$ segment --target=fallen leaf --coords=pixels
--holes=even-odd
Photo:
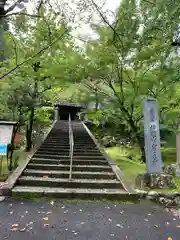
[[[116,224],[117,227],[123,228],[124,227],[120,224]]]
[[[21,229],[18,231],[23,232],[27,229],[25,228]]]
[[[48,212],[46,213],[47,215],[52,214],[52,212]]]
[[[25,225],[28,226],[33,224],[34,223],[32,221],[27,224]]]
[[[11,228],[10,231],[18,231],[18,228]]]
[[[50,225],[48,224],[44,224],[44,227],[48,227]]]
[[[41,218],[41,220],[48,221],[48,217],[44,217],[46,218]]]
[[[20,225],[18,224],[13,224],[12,227],[18,227]]]

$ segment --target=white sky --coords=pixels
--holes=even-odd
[[[64,14],[71,18],[72,13],[75,13],[76,18],[72,17],[73,24],[70,25],[74,27],[73,35],[74,35],[78,36],[84,39],[86,39],[93,36],[93,32],[90,26],[86,21],[86,20],[90,14],[90,11],[86,10],[82,13],[81,7],[83,9],[84,9],[82,3],[85,2],[91,3],[91,0],[50,0],[51,4],[56,11],[57,11],[57,9],[64,12]],[[107,15],[108,21],[112,21],[114,17],[113,16],[117,8],[119,7],[121,0],[93,0],[99,6],[101,5],[103,1],[105,2],[104,6],[103,7],[103,12],[107,12],[107,11],[111,12]],[[34,14],[33,13],[33,6],[37,6],[36,5],[38,1],[36,0],[26,0],[28,3],[26,5],[28,13]],[[98,11],[94,11],[92,16],[91,23],[94,22],[92,23],[98,22],[100,18],[97,12]],[[8,0],[9,5],[12,5],[13,0]],[[16,7],[15,12],[19,12],[19,8],[18,10]],[[89,22],[88,19],[87,22]]]

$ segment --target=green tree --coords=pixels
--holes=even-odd
[[[170,1],[158,1],[158,5],[153,2],[153,5],[141,0],[139,6],[137,1],[129,1],[123,0],[120,5],[114,23],[110,24],[98,6],[93,1],[93,4],[103,21],[101,25],[92,25],[99,38],[91,41],[86,45],[85,70],[85,85],[92,91],[97,92],[112,104],[108,105],[115,109],[116,121],[122,121],[128,130],[139,145],[141,149],[143,162],[145,160],[142,125],[142,101],[147,97],[153,97],[157,98],[160,105],[160,111],[164,106],[169,107],[171,103],[170,99],[175,95],[177,90],[178,82],[174,83],[179,77],[175,62],[179,58],[171,44],[174,36],[178,29],[180,9],[176,3],[169,8]],[[114,111],[110,109],[111,114]]]

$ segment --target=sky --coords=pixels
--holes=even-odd
[[[83,3],[84,0],[50,0],[51,4],[54,8],[55,10],[59,9],[63,9],[65,14],[70,16],[71,18],[71,12],[75,12],[76,16],[77,17],[73,18],[74,23],[72,25],[74,29],[73,31],[73,35],[78,36],[83,39],[86,39],[93,36],[93,32],[89,24],[85,22],[87,18],[89,15],[89,11],[85,9],[84,13],[82,13],[81,8],[82,4],[78,5],[79,2]],[[122,0],[94,0],[95,3],[99,6],[101,5],[102,1],[106,1],[103,7],[103,11],[106,12],[108,11],[111,12],[107,17],[109,21],[113,21],[113,15],[118,7],[121,1]],[[27,12],[31,14],[33,14],[33,7],[37,4],[37,0],[25,0],[27,1],[26,6]],[[100,19],[101,19],[97,12],[94,11],[92,17],[91,22],[95,23],[96,22]],[[14,0],[10,0],[7,2],[11,5]],[[19,8],[18,10],[16,7],[15,12],[19,12]],[[91,2],[91,0],[86,0],[87,2]],[[83,20],[79,20],[82,18],[83,16]]]

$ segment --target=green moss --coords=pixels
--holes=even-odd
[[[145,172],[145,168],[146,168],[145,164],[141,163],[140,160],[140,153],[137,147],[133,148],[117,147],[113,147],[111,148],[107,148],[106,151],[108,155],[109,155],[111,159],[115,160],[117,164],[123,173],[125,181],[129,183],[133,184],[136,177],[139,173],[141,173]]]
[[[138,147],[134,146],[136,147],[115,147],[107,148],[106,151],[110,158],[114,160],[117,164],[123,173],[124,179],[127,182],[134,186],[135,179],[137,175],[141,173],[145,173],[146,169],[146,165],[140,161],[140,153]],[[166,149],[162,149],[162,151],[164,155],[164,163],[165,165],[176,162],[176,149],[174,148],[164,148]],[[180,178],[175,177],[174,179],[175,185],[176,183],[176,188],[172,189],[168,189],[158,190],[159,191],[170,192],[174,191],[175,192],[180,192]]]

